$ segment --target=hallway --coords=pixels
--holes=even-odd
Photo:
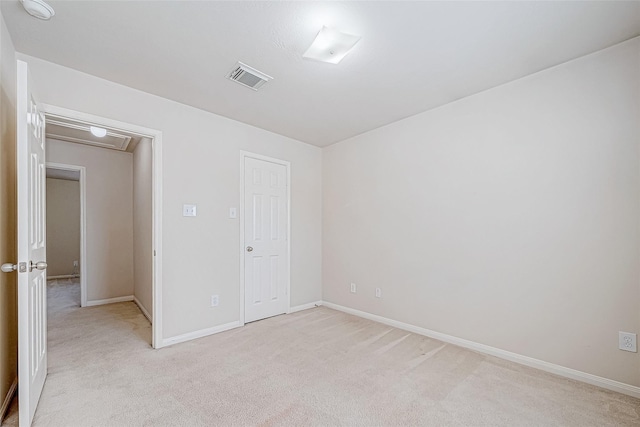
[[[122,389],[121,385],[129,383],[129,370],[139,368],[126,363],[128,356],[138,352],[151,351],[151,325],[133,302],[124,302],[80,309],[80,286],[79,279],[50,280],[47,285],[48,328],[48,376],[33,424],[72,425],[80,425],[79,420],[73,415],[81,414],[93,404],[99,408],[109,388]],[[18,426],[17,396],[15,397],[2,426]],[[126,400],[127,390],[119,390]]]

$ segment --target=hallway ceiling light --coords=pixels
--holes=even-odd
[[[22,0],[22,4],[25,10],[32,16],[39,19],[44,20],[48,20],[56,14],[53,8],[43,0]]]
[[[333,64],[338,64],[350,51],[360,39],[362,37],[343,33],[337,30],[324,26],[318,34],[312,44],[303,55],[304,58],[312,59]]]
[[[90,127],[90,131],[94,136],[98,137],[102,137],[106,136],[107,132],[107,130],[103,128],[92,126]]]

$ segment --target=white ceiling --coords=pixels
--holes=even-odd
[[[338,2],[92,1],[50,1],[57,15],[47,22],[29,17],[16,0],[0,1],[0,6],[18,51],[250,124],[315,145],[324,146],[640,35],[640,2],[523,1],[513,2]],[[301,58],[322,25],[333,26],[342,31],[363,36],[357,47],[338,65],[321,63]],[[224,79],[226,75],[239,60],[275,78],[256,92]]]

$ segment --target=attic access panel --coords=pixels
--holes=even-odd
[[[125,133],[117,129],[106,128],[106,135],[102,137],[98,137],[92,134],[90,129],[92,124],[51,115],[47,115],[45,133],[47,138],[68,142],[127,152],[132,152],[140,139],[138,136]]]

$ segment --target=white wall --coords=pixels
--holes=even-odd
[[[17,263],[16,230],[17,226],[16,221],[17,206],[16,193],[16,100],[17,90],[15,50],[4,20],[0,11],[0,263],[10,262]],[[17,273],[0,273],[0,406],[5,399],[17,376]]]
[[[239,207],[240,149],[290,161],[292,177],[291,228],[291,301],[294,306],[321,300],[321,152],[319,148],[238,122],[32,57],[20,55],[30,66],[41,102],[163,131],[162,163],[163,181],[163,336],[167,338],[232,322],[239,320],[239,271],[240,255],[238,219],[228,219],[228,207]],[[198,216],[194,218],[182,217],[182,207],[184,203],[197,204]],[[220,295],[220,306],[210,308],[211,294]],[[239,85],[237,90],[247,90]]]
[[[640,39],[636,39],[395,123],[328,147],[323,154],[323,296],[324,300],[640,387],[640,355],[618,350],[618,331],[640,332]],[[349,282],[358,284],[358,294],[349,293]],[[381,287],[383,298],[374,298],[374,288]]]
[[[238,320],[239,261],[238,220],[227,219],[228,207],[239,205],[239,149],[292,161],[292,306],[317,301],[323,295],[326,300],[634,385],[640,385],[638,354],[617,351],[617,331],[640,331],[638,154],[639,76],[638,39],[626,43],[364,134],[321,151],[315,147],[38,59],[20,56],[29,63],[43,102],[161,130],[163,135],[164,338]],[[182,218],[182,203],[198,204],[198,218]],[[219,308],[209,308],[209,295],[216,293],[222,298]],[[360,286],[357,295],[347,292],[351,280]],[[374,299],[372,289],[382,287],[384,298]]]
[[[82,166],[86,167],[86,258],[85,265],[81,267],[81,274],[86,275],[87,285],[87,301],[91,301],[133,295],[133,201],[132,176],[133,154],[73,143],[47,139],[46,144],[46,160],[50,162]]]
[[[138,143],[133,153],[133,227],[134,261],[134,295],[147,312],[152,316],[152,263],[153,259],[152,248],[152,142],[146,138]]]
[[[80,190],[79,181],[46,178],[46,211],[47,277],[65,275],[71,275],[74,270],[73,263],[80,260]]]

